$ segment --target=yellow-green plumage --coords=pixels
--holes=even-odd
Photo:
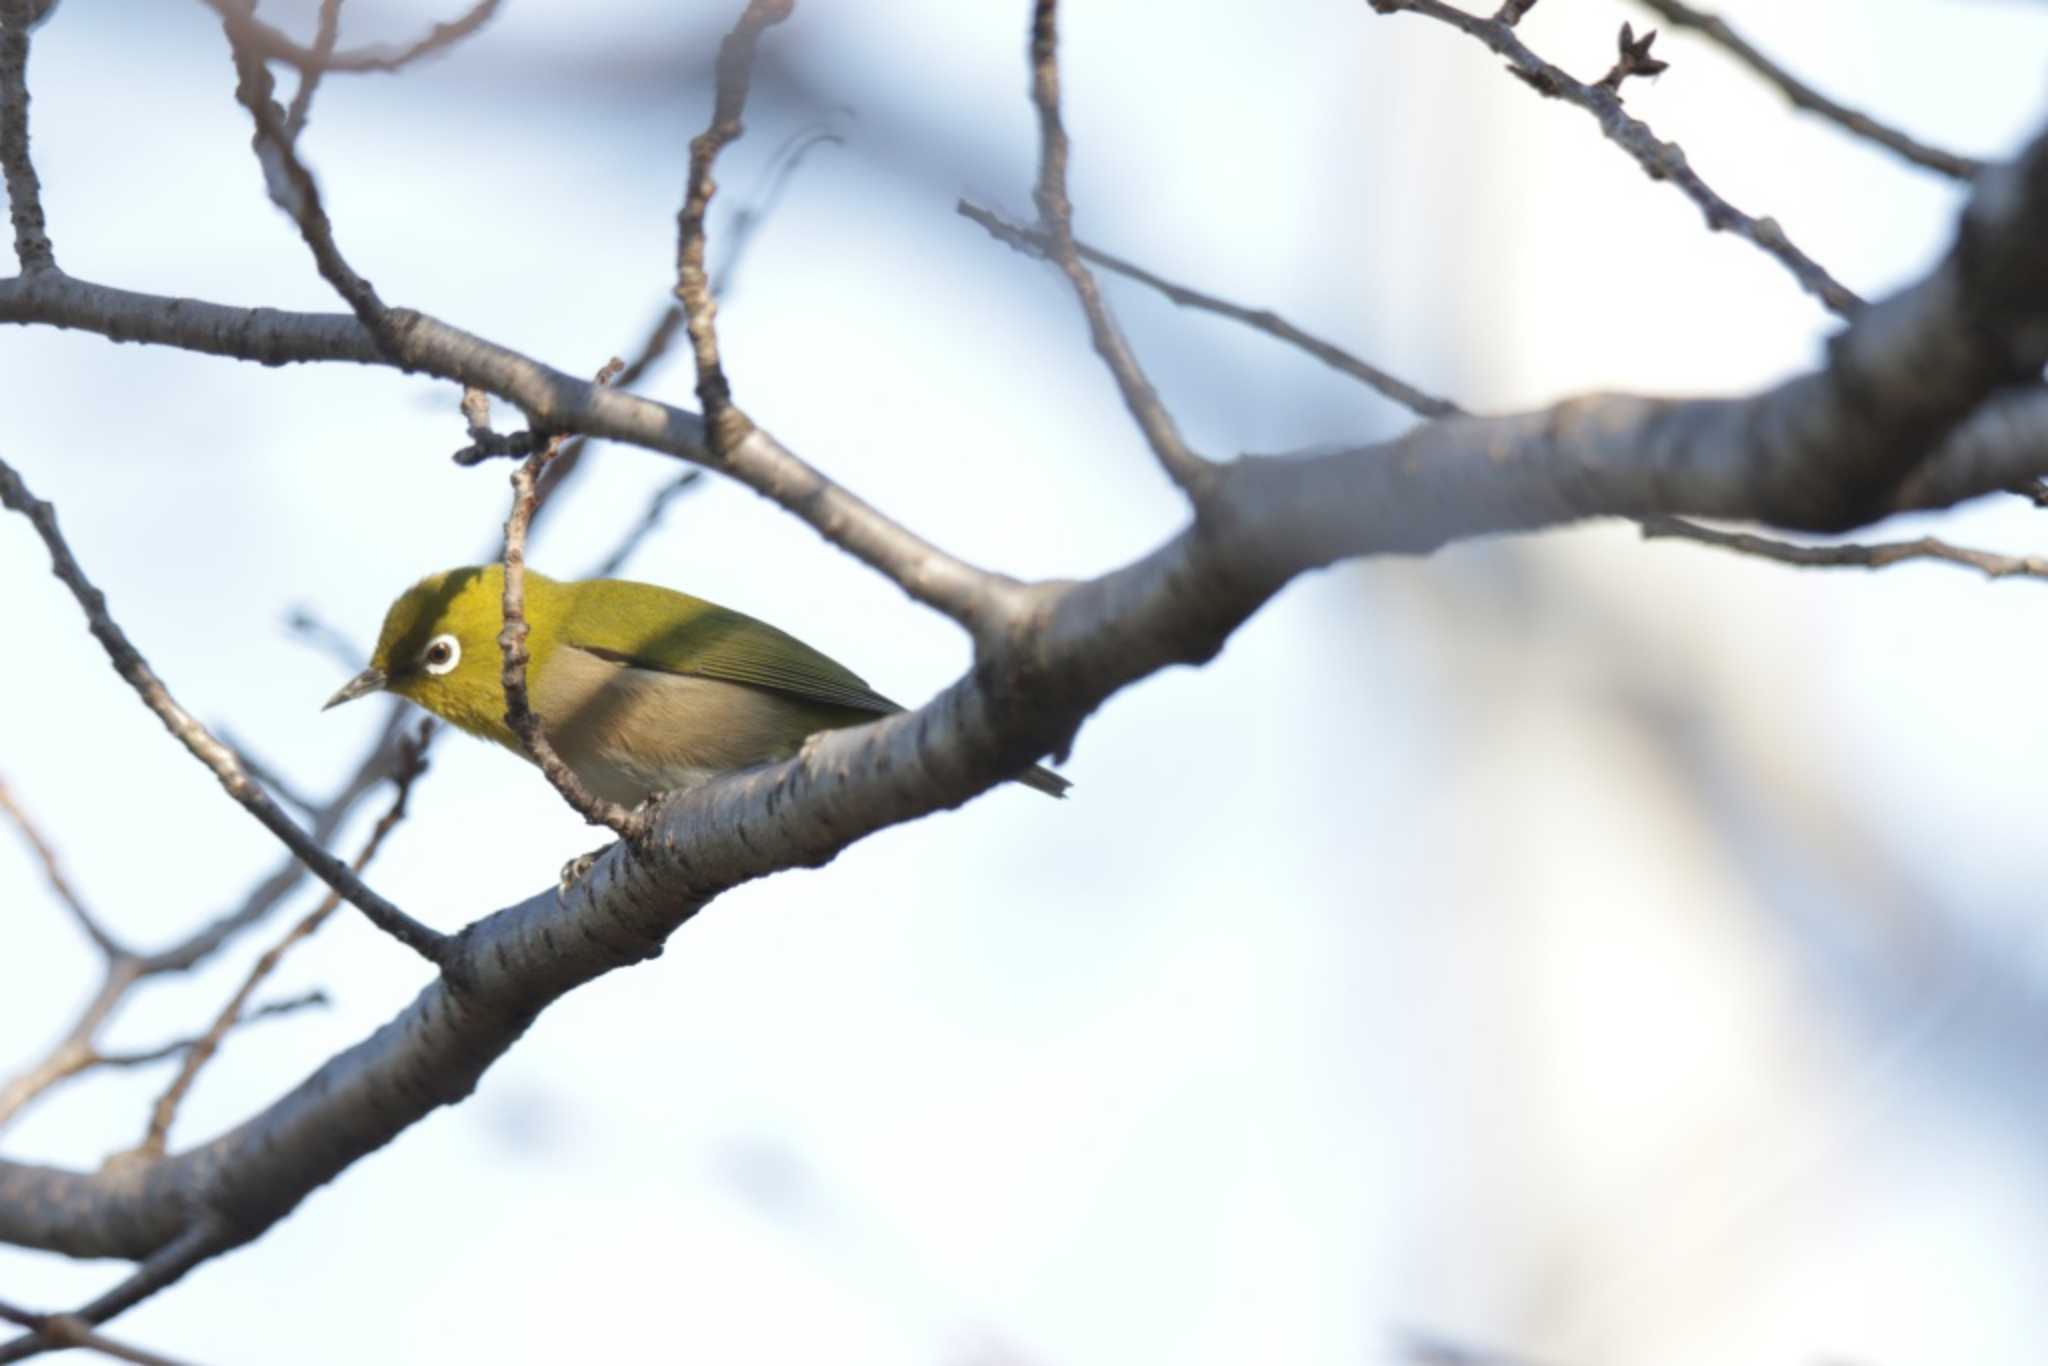
[[[529,570],[524,577],[529,699],[556,751],[595,795],[628,804],[738,768],[793,757],[808,736],[901,710],[846,668],[787,634],[754,618],[666,588],[619,579],[561,583]],[[506,724],[498,635],[502,621],[503,567],[494,565],[445,571],[422,580],[396,599],[387,614],[369,670],[339,691],[329,705],[381,688],[406,697],[449,722],[525,755]],[[1068,782],[1036,767],[1018,780],[1053,795],[1062,795]]]

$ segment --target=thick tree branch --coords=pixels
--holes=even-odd
[[[315,873],[389,935],[433,962],[445,937],[417,921],[367,887],[344,865],[307,836],[247,772],[233,753],[181,706],[107,611],[104,595],[88,581],[58,530],[52,505],[35,499],[12,468],[0,460],[0,504],[27,517],[41,537],[52,559],[52,571],[72,593],[116,670],[179,742],[212,772],[225,790]]]
[[[1047,254],[1066,276],[1085,314],[1093,347],[1108,368],[1130,413],[1167,476],[1200,508],[1211,485],[1213,466],[1188,448],[1178,428],[1122,334],[1094,278],[1076,250],[1067,180],[1070,146],[1061,113],[1058,59],[1057,0],[1035,0],[1028,50],[1031,73],[1031,98],[1037,111],[1040,131],[1040,169],[1034,193]]]
[[[1653,180],[1670,181],[1700,208],[1710,231],[1733,231],[1782,263],[1805,289],[1832,311],[1847,317],[1861,307],[1861,300],[1791,242],[1773,218],[1753,218],[1726,201],[1692,169],[1682,149],[1676,144],[1660,140],[1646,124],[1628,114],[1615,89],[1584,83],[1542,59],[1521,42],[1513,26],[1499,18],[1483,18],[1437,0],[1367,0],[1381,14],[1411,13],[1440,21],[1476,39],[1509,62],[1509,70],[1542,95],[1566,100],[1594,116],[1605,136],[1629,154]]]
[[[1842,105],[1799,79],[1761,51],[1717,15],[1678,0],[1636,0],[1675,27],[1698,31],[1781,92],[1792,105],[1829,121],[1848,132],[1884,148],[1914,164],[1958,180],[1969,181],[1986,166],[1984,161],[1936,148],[1855,109]]]
[[[15,250],[23,276],[57,272],[57,267],[41,204],[39,180],[31,158],[26,71],[30,47],[30,33],[35,7],[23,0],[0,0],[0,173],[4,178],[14,235]]]

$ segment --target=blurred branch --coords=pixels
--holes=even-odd
[[[241,32],[238,41],[259,59],[281,61],[307,72],[396,72],[419,59],[443,51],[475,33],[494,16],[501,0],[479,0],[455,19],[435,24],[427,34],[410,44],[396,48],[369,47],[339,52],[303,47],[273,27],[254,18],[245,0],[204,0],[207,4]]]
[[[148,1065],[182,1055],[204,1044],[208,1036],[192,1036],[173,1040],[147,1049],[96,1053],[93,1060],[97,1065],[118,1069],[129,1069]],[[332,1004],[325,990],[315,989],[300,994],[267,1002],[241,1013],[231,1027],[238,1028],[264,1020],[277,1018]]]
[[[1992,579],[2011,577],[2048,578],[2048,559],[2032,556],[2014,556],[1954,545],[1933,537],[1875,544],[1802,545],[1745,533],[1723,531],[1676,518],[1650,518],[1640,523],[1645,539],[1684,539],[1778,562],[1805,567],[1852,567],[1876,569],[1914,560],[1934,560],[1973,569]]]
[[[126,955],[126,950],[103,926],[72,887],[64,874],[56,853],[27,814],[14,799],[4,780],[0,780],[0,812],[9,817],[28,846],[42,864],[47,882],[89,940],[108,958],[118,958]]]
[[[177,1282],[188,1270],[242,1241],[214,1214],[199,1214],[149,1254],[129,1277],[106,1293],[67,1315],[57,1316],[61,1320],[0,1346],[0,1363],[15,1362],[68,1345],[62,1335],[101,1323]]]
[[[236,98],[249,111],[256,128],[253,144],[271,201],[294,220],[321,273],[375,338],[385,355],[396,357],[401,347],[401,321],[394,318],[369,282],[354,271],[341,253],[313,176],[299,159],[281,111],[273,100],[274,82],[253,44],[267,28],[253,17],[255,0],[208,0],[222,17],[237,73]]]
[[[1886,149],[1912,163],[1958,180],[1969,181],[1985,168],[1986,162],[1933,147],[1864,113],[1842,105],[1796,77],[1748,41],[1719,16],[1678,0],[1635,0],[1674,26],[1697,31],[1780,91],[1793,106],[1812,113],[1857,136]]]
[[[366,654],[355,641],[304,604],[290,608],[284,622],[288,633],[304,644],[323,653],[342,666],[346,672],[353,673],[362,667]]]
[[[1270,310],[1249,308],[1165,279],[1128,261],[1078,241],[1074,245],[1080,258],[1154,289],[1179,306],[1208,312],[1236,321],[1304,351],[1423,418],[1454,416],[1464,411],[1453,402],[1422,391],[1340,347],[1303,330]],[[961,199],[955,210],[1012,248],[1043,258],[1051,248],[1045,232],[1006,221],[1000,215]]]
[[[85,1322],[73,1316],[34,1313],[0,1300],[0,1319],[31,1330],[49,1341],[53,1346],[89,1349],[109,1357],[143,1366],[180,1366],[177,1362],[162,1355],[129,1345],[96,1332]]]
[[[270,913],[300,882],[308,870],[296,857],[287,856],[279,869],[254,887],[241,906],[192,932],[178,943],[144,956],[128,950],[103,951],[103,981],[69,1028],[41,1058],[0,1086],[0,1128],[12,1120],[21,1110],[58,1084],[99,1066],[123,1066],[148,1059],[102,1051],[97,1039],[136,985],[151,978],[190,971]],[[311,837],[322,842],[332,838],[358,801],[390,773],[402,710],[394,705],[384,727],[357,769],[330,801],[311,816]]]
[[[1188,448],[1175,423],[1119,329],[1096,282],[1076,251],[1067,181],[1069,141],[1060,112],[1056,0],[1035,0],[1029,47],[1032,101],[1037,111],[1040,134],[1040,168],[1034,193],[1047,255],[1065,274],[1085,314],[1093,347],[1108,367],[1126,406],[1165,473],[1199,509],[1212,483],[1212,466]]]
[[[230,1030],[256,1016],[244,1013],[249,1000],[295,945],[314,934],[340,904],[340,896],[331,892],[258,959],[206,1032],[181,1049],[178,1045],[138,1057],[148,1061],[172,1051],[183,1051],[183,1064],[157,1101],[137,1154],[150,1158],[161,1157],[177,1111],[203,1068],[212,1059]],[[426,754],[435,730],[432,720],[423,721],[415,737],[403,743],[393,780],[396,790],[389,808],[377,822],[351,866],[359,875],[373,859],[388,834],[405,816],[413,785],[427,767]],[[271,1015],[293,1007],[292,1003],[278,1003],[266,1008]]]
[[[42,11],[27,0],[0,0],[0,174],[4,177],[14,235],[14,247],[23,276],[58,270],[40,199],[40,183],[31,158],[26,71],[30,47],[29,28]]]
[[[1658,139],[1648,126],[1627,113],[1613,86],[1585,84],[1541,58],[1522,43],[1511,23],[1470,14],[1440,0],[1367,0],[1374,10],[1383,15],[1409,13],[1438,21],[1469,35],[1509,62],[1509,70],[1543,96],[1565,100],[1593,115],[1605,136],[1629,154],[1653,180],[1672,182],[1700,208],[1711,231],[1731,230],[1782,263],[1805,289],[1838,315],[1851,316],[1863,305],[1861,300],[1791,242],[1773,218],[1753,218],[1726,201],[1694,171],[1679,145]]]
[[[225,791],[321,878],[359,909],[380,929],[432,962],[445,937],[418,922],[368,888],[349,869],[306,835],[248,773],[233,753],[178,703],[106,610],[104,595],[86,578],[58,530],[53,506],[34,498],[13,468],[0,460],[0,504],[27,517],[50,553],[53,572],[69,589],[116,670],[179,742],[213,773]]]
[[[321,0],[316,36],[312,52],[313,62],[301,68],[299,83],[285,117],[284,132],[286,138],[294,144],[299,140],[309,115],[311,102],[321,78],[329,68],[338,38],[341,0]]]
[[[630,529],[604,560],[594,567],[586,577],[593,578],[608,578],[616,576],[631,556],[651,533],[658,528],[669,506],[676,498],[701,486],[703,471],[692,469],[661,487],[649,501],[640,521]]]

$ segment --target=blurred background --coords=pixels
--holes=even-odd
[[[1556,1364],[2034,1362],[2048,1327],[2048,944],[2041,928],[2042,586],[1937,567],[1805,572],[1598,526],[1344,567],[1290,587],[1204,669],[1164,673],[1116,697],[1080,734],[1065,805],[1006,790],[720,899],[651,964],[603,980],[552,1008],[470,1098],[359,1165],[263,1238],[120,1321],[123,1336],[200,1362],[834,1361],[972,1366],[1505,1359]],[[1740,392],[1815,363],[1832,322],[1786,275],[1462,36],[1352,0],[1123,2],[1064,15],[1064,78],[1080,236],[1170,276],[1287,317],[1472,408],[1510,411],[1590,389]],[[951,551],[1022,577],[1093,575],[1144,553],[1183,518],[1094,357],[1064,283],[954,215],[956,197],[1026,216],[1037,150],[1023,62],[1026,4],[808,4],[777,32],[711,225],[716,264],[742,206],[770,204],[722,307],[723,349],[741,404],[806,458]],[[381,721],[373,707],[318,713],[347,670],[282,624],[305,608],[367,647],[389,598],[419,574],[488,553],[508,505],[503,463],[463,471],[454,389],[360,366],[264,368],[42,329],[0,329],[0,453],[60,509],[74,549],[180,700],[316,794],[341,781]],[[352,261],[384,294],[573,372],[630,352],[665,306],[687,142],[706,121],[708,61],[739,5],[511,1],[482,34],[403,75],[329,78],[302,143]],[[59,263],[89,280],[231,303],[338,309],[259,180],[219,25],[200,5],[68,0],[34,38],[34,142]],[[0,699],[0,772],[117,932],[151,946],[234,904],[277,853],[112,675],[24,522],[0,521],[10,637]],[[1666,34],[1626,101],[1738,207],[1765,215],[1867,297],[1917,278],[1945,249],[1962,192],[1804,116],[1689,34]],[[1719,0],[1744,33],[1828,92],[1959,151],[2002,157],[2042,120],[2048,8],[2015,0]],[[625,569],[771,619],[915,703],[966,665],[960,633],[748,491],[704,480]],[[594,837],[523,764],[450,735],[369,881],[445,929],[541,889]],[[1129,335],[1197,448],[1220,454],[1373,438],[1409,420],[1378,397],[1251,333],[1112,284]],[[180,1116],[179,1147],[240,1121],[411,999],[420,966],[344,911],[279,974],[277,994],[324,986],[335,1004],[235,1034]],[[12,831],[0,840],[0,1067],[37,1058],[91,990],[98,967]],[[51,1095],[0,1139],[7,1156],[87,1168],[137,1140],[164,1070],[99,1075]],[[600,560],[677,466],[604,446],[536,535],[533,564],[572,577]],[[137,1048],[198,1029],[311,891],[204,973],[141,993],[110,1036]],[[1628,4],[1549,0],[1522,24],[1531,47],[1588,80],[1607,69]],[[122,1270],[0,1248],[0,1296],[58,1309],[104,1289]],[[2010,497],[1882,530],[2038,550],[2048,515]],[[418,6],[349,0],[343,46],[417,36]],[[833,131],[772,196],[778,147]],[[267,20],[310,36],[313,0],[272,0]],[[642,387],[691,402],[686,354]]]

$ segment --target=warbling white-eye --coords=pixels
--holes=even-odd
[[[902,710],[847,669],[772,625],[667,588],[623,580],[559,582],[529,570],[524,576],[529,700],[556,752],[593,794],[629,806],[664,791],[696,785],[724,772],[792,757],[813,733],[858,724]],[[501,650],[503,568],[495,565],[452,569],[425,578],[397,598],[387,612],[370,665],[328,699],[327,708],[382,690],[397,693],[454,725],[527,756],[506,723]],[[1057,797],[1071,784],[1040,766],[1016,780]]]

